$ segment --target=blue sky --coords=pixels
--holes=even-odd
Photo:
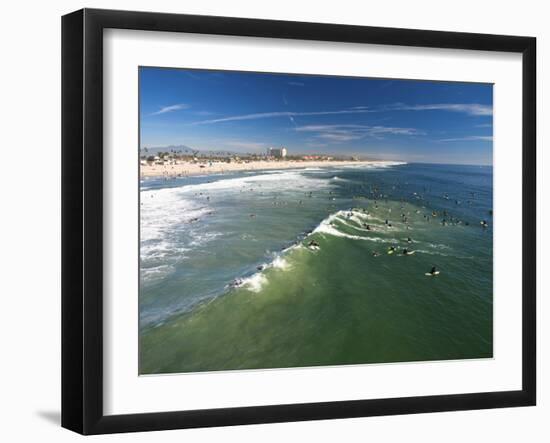
[[[484,84],[281,74],[272,74],[141,67],[140,72],[140,147],[160,147],[172,145],[184,145],[201,150],[222,150],[263,153],[270,146],[285,146],[291,154],[323,153],[328,154],[345,154],[413,162],[480,164],[492,164],[492,108],[493,98],[492,85]]]

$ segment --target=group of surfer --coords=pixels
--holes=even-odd
[[[403,248],[405,249],[402,249],[402,255],[411,255],[415,254],[415,251],[407,248]],[[396,252],[397,252],[398,248],[397,247],[392,245],[393,246],[388,247],[387,253],[390,255]],[[376,257],[381,255],[378,253],[378,251],[375,251],[371,254]],[[410,239],[411,238],[407,239],[410,240]]]
[[[439,274],[440,273],[437,268],[436,266],[432,266],[431,270],[424,275],[428,276],[435,276]],[[408,248],[404,248],[402,251],[402,255],[407,256],[412,255],[416,252],[413,250],[409,250]],[[392,254],[397,251],[397,247],[392,245],[388,249],[388,254]],[[372,254],[373,257],[378,257],[382,254],[381,253],[377,251],[373,251]],[[408,242],[406,243],[412,243],[412,240],[409,236],[406,241]]]
[[[364,207],[354,207],[342,214],[346,219],[354,221],[360,225],[366,231],[371,232],[380,229],[375,225],[354,219],[357,215],[360,218],[362,214],[369,216],[369,211]],[[447,210],[437,211],[433,209],[429,215],[424,215],[424,219],[442,216],[441,224],[445,226],[448,224],[461,224],[462,222],[448,213]],[[404,256],[409,256],[414,255],[416,251],[408,247],[400,248],[396,245],[390,245],[386,251],[388,255],[397,254]],[[401,198],[400,215],[400,222],[404,224],[407,229],[410,229],[410,223],[409,218],[412,211],[406,211],[405,206],[405,200]],[[387,204],[388,200],[386,195],[378,194],[373,202],[373,209],[379,209],[379,202],[382,198]],[[315,240],[311,240],[307,243],[307,247],[312,250],[320,250],[320,244]],[[424,274],[427,276],[437,276],[440,272],[435,265],[429,271]],[[383,226],[387,229],[393,228],[393,225],[389,218],[385,218]],[[379,257],[383,254],[376,249],[370,254],[374,257]],[[415,242],[409,235],[404,241],[410,245]],[[484,219],[481,223],[483,227],[487,227],[488,223]],[[418,209],[413,212],[420,215],[421,211]],[[391,214],[393,208],[388,208],[387,212]],[[338,226],[331,224],[335,228]]]
[[[413,214],[422,215],[424,222],[430,222],[434,219],[439,219],[440,224],[444,226],[453,226],[460,225],[469,226],[469,222],[454,216],[446,209],[425,209],[430,207],[430,202],[423,197],[430,193],[431,189],[424,187],[423,193],[414,192],[411,197],[423,206],[419,209],[415,209]],[[401,184],[397,183],[392,187],[390,192],[385,192],[377,185],[368,186],[366,183],[353,187],[346,188],[354,194],[353,199],[371,200],[373,209],[384,208],[384,203],[388,203],[391,198],[395,199],[395,195],[392,196],[392,192],[401,188]],[[391,229],[400,224],[407,230],[411,229],[411,211],[406,211],[406,198],[400,197],[399,216],[384,218],[383,226],[365,222],[356,222],[365,230],[371,232],[382,228]],[[386,251],[388,255],[397,254],[395,255],[409,256],[414,255],[416,251],[409,246],[401,248],[396,245],[390,245]],[[357,215],[363,214],[369,216],[369,211],[364,207],[354,207],[342,213],[348,219],[353,219]],[[321,245],[316,239],[308,239],[304,246],[313,251],[321,250]],[[292,202],[288,202],[276,195],[271,198],[273,206],[289,206]],[[297,203],[301,206],[309,199],[313,198],[318,192],[306,191]],[[425,276],[436,276],[441,273],[436,266],[432,266]],[[335,202],[337,192],[331,189],[328,193],[328,199]],[[483,218],[480,222],[481,227],[485,229],[489,227],[489,222]],[[477,196],[472,192],[467,202],[470,206]],[[253,187],[243,186],[241,192],[248,190],[253,192],[257,190]],[[445,192],[440,196],[445,200],[451,200],[449,193]],[[410,246],[414,242],[410,236],[403,240]],[[380,257],[382,253],[376,250],[371,253],[373,257]],[[239,286],[244,282],[238,279],[233,282],[233,286]],[[455,205],[461,205],[463,201],[453,198]],[[392,207],[387,208],[387,214],[392,215]],[[313,232],[311,230],[304,233],[306,237]],[[255,218],[257,214],[248,214],[250,218]],[[265,266],[258,266],[257,270],[262,271]],[[492,216],[492,210],[489,210],[489,215]],[[320,194],[326,197],[326,192]],[[337,207],[332,203],[330,207]],[[256,185],[261,188],[261,183]],[[191,222],[198,221],[194,218]]]
[[[375,210],[379,208],[379,201],[387,202],[391,198],[396,196],[391,194],[403,188],[402,184],[398,182],[393,185],[386,192],[380,185],[374,184],[368,185],[365,179],[365,182],[348,188],[350,192],[355,193],[352,199],[372,199]],[[425,221],[430,222],[433,218],[440,217],[440,221],[441,225],[446,226],[462,225],[469,226],[470,223],[453,216],[446,210],[439,211],[434,209],[430,213],[422,215]],[[430,206],[430,202],[424,196],[432,192],[431,187],[423,186],[423,192],[412,192],[412,198],[423,202],[422,209]],[[401,213],[401,220],[405,225],[405,229],[410,229],[408,216],[409,214]],[[469,198],[466,203],[471,206],[477,197],[476,192],[470,192]],[[448,201],[452,199],[448,192],[443,192],[440,197]],[[487,220],[483,220],[479,222],[483,228],[488,228],[489,224]],[[385,220],[385,224],[387,228],[392,228],[394,224],[389,220]],[[457,206],[462,204],[462,200],[454,198],[454,202]],[[401,203],[405,204],[405,198],[400,198]],[[493,216],[493,211],[489,209],[489,215]],[[415,213],[420,215],[421,211],[417,209]],[[388,212],[391,213],[392,209],[388,207]],[[409,183],[404,183],[405,188]]]

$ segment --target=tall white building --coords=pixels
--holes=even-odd
[[[281,158],[285,158],[287,155],[287,149],[283,147],[279,148],[272,148],[272,147],[267,149],[267,155],[268,157]]]

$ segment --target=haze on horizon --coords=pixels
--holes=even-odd
[[[491,84],[304,75],[251,73],[241,72],[140,67],[140,148],[185,145],[198,150],[222,150],[244,153],[264,153],[268,147],[286,146],[290,154],[313,154],[354,155],[367,158],[413,162],[492,165],[493,149],[493,89]]]

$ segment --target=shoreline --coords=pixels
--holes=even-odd
[[[373,165],[387,166],[405,164],[404,162],[376,160],[362,161],[320,161],[316,160],[310,161],[296,161],[292,160],[272,161],[265,161],[261,160],[244,163],[234,163],[216,162],[204,164],[187,162],[173,165],[140,165],[139,172],[140,179],[147,178],[165,178],[188,177],[200,175],[219,174],[238,172],[258,171],[278,169],[285,169],[308,168],[314,167],[318,168],[327,167]]]

